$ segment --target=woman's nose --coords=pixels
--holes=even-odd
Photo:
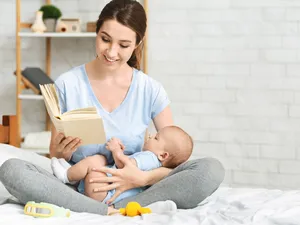
[[[107,53],[108,57],[112,58],[117,56],[118,55],[118,51],[117,47],[116,47],[112,45],[113,46],[111,46],[107,49]]]

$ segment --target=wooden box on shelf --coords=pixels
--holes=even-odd
[[[88,22],[87,24],[86,31],[89,32],[96,32],[96,22]]]
[[[68,18],[64,18],[66,19],[61,19],[59,24],[57,25],[60,27],[59,30],[56,31],[60,32],[73,33],[73,32],[77,33],[81,32],[80,24],[80,20],[75,18],[76,19]]]

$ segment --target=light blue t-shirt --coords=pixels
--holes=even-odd
[[[133,75],[131,84],[128,92],[122,103],[110,113],[103,108],[94,93],[90,83],[85,68],[85,64],[72,69],[58,77],[55,83],[59,98],[62,113],[75,109],[93,106],[97,108],[98,114],[102,117],[106,134],[107,141],[113,137],[119,138],[126,147],[124,153],[128,155],[141,151],[143,145],[145,132],[149,125],[150,121],[154,118],[171,103],[162,85],[152,78],[146,75],[141,71],[133,69]],[[79,147],[72,155],[71,162],[76,163],[86,157],[97,154],[105,155],[110,166],[114,163],[113,158],[110,151],[105,148],[105,144],[94,144]]]

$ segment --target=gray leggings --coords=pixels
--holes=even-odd
[[[27,201],[46,202],[67,208],[76,212],[84,212],[107,215],[107,205],[92,199],[81,194],[63,183],[51,174],[43,169],[31,163],[18,159],[8,159],[0,168],[0,179],[8,191],[25,205]],[[224,179],[224,169],[220,162],[212,158],[203,158],[189,161],[179,166],[175,169],[165,178],[138,195],[127,198],[119,202],[115,206],[116,208],[125,207],[129,201],[136,201],[145,206],[157,201],[168,200],[172,200],[176,203],[178,208],[183,209],[187,209],[195,207],[202,201],[216,190]]]

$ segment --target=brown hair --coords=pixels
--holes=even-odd
[[[164,165],[165,167],[170,168],[175,168],[182,163],[188,160],[192,153],[194,144],[193,141],[192,137],[188,134],[181,128],[177,126],[168,126],[162,129],[172,130],[171,131],[173,136],[173,141],[167,145],[167,149],[168,148],[173,150],[169,152],[170,154]]]
[[[136,45],[138,46],[133,52],[131,57],[128,62],[127,62],[129,66],[134,67],[140,70],[140,63],[142,55],[142,50],[143,46],[141,42],[145,35],[146,30],[147,26],[147,22],[146,13],[142,5],[138,2],[134,0],[112,0],[104,7],[100,14],[96,24],[96,33],[98,33],[103,23],[107,20],[112,20],[112,19],[117,21],[123,25],[133,30],[136,34]]]

